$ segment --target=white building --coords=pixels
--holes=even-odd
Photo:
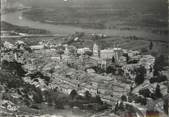
[[[34,45],[29,47],[33,50],[37,50],[44,49],[44,45]]]
[[[100,51],[99,46],[95,43],[93,46],[93,56],[98,57],[100,57]]]
[[[3,45],[4,45],[5,48],[10,49],[14,48],[14,45],[7,41],[5,41]]]
[[[90,49],[85,47],[86,48],[81,48],[77,49],[77,53],[82,55],[83,54],[88,51],[91,52],[91,50]]]
[[[105,59],[112,59],[112,58],[114,55],[114,50],[112,49],[103,49],[105,50],[101,50],[100,53],[100,58]]]

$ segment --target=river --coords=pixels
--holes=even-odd
[[[5,21],[12,24],[20,26],[27,26],[33,28],[44,29],[49,31],[53,33],[54,34],[59,34],[66,35],[71,34],[75,32],[79,32],[96,33],[103,33],[110,36],[120,36],[124,37],[128,36],[132,36],[134,35],[142,38],[149,39],[161,40],[166,39],[166,36],[164,36],[152,33],[150,31],[144,30],[128,30],[110,29],[86,29],[78,27],[72,26],[62,25],[58,25],[43,23],[37,21],[33,21],[24,17],[22,17],[22,12],[24,11],[16,11],[18,12],[6,13],[8,14],[3,14],[1,18],[2,21]]]

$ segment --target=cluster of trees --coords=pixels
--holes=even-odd
[[[26,72],[23,70],[22,65],[23,64],[21,64],[16,61],[9,61],[11,62],[4,60],[3,59],[1,66],[2,70],[0,72],[0,80],[1,84],[3,84],[9,89],[13,88],[17,88],[23,86],[23,81],[21,77],[25,75]]]
[[[165,81],[167,81],[167,77],[164,75],[159,75],[161,76],[157,76],[150,79],[150,83],[155,83],[155,82],[159,83]]]
[[[100,96],[96,95],[98,96],[92,97],[92,96],[89,91],[86,91],[83,96],[78,95],[77,91],[76,90],[72,90],[69,96],[65,95],[62,93],[60,93],[60,92],[56,90],[58,89],[54,90],[46,91],[45,96],[46,94],[46,101],[47,101],[49,106],[54,106],[56,108],[62,109],[67,105],[71,107],[78,107],[82,109],[87,109],[91,108],[89,109],[97,111],[99,110],[106,109],[107,107],[107,105],[103,103],[100,97]]]
[[[139,68],[135,69],[136,76],[135,81],[136,84],[139,85],[143,83],[145,79],[146,70],[144,66],[140,66]]]
[[[22,96],[21,100],[19,101],[23,101],[27,106],[31,106],[35,103],[40,103],[44,101],[43,96],[43,92],[38,88],[33,85],[27,84],[23,81],[22,77],[25,76],[26,73],[22,67],[22,64],[21,64],[16,61],[9,61],[3,60],[2,63],[2,70],[0,70],[0,83],[3,85],[5,85],[5,93],[3,93],[3,99],[7,99],[8,100],[13,101],[11,97],[9,92],[13,89],[15,89],[15,92]],[[36,72],[28,75],[33,79],[39,77],[43,79],[47,82],[49,82],[50,78],[46,76],[39,72]],[[30,98],[31,97],[33,98]]]
[[[152,93],[149,89],[143,89],[139,91],[139,94],[145,97],[146,99],[148,97],[153,99],[157,99],[162,97],[163,96],[160,89],[160,85],[157,85],[155,90],[156,91]]]
[[[156,57],[154,67],[154,74],[155,76],[159,76],[160,75],[159,72],[163,70],[164,70],[165,67],[169,65],[169,62],[168,64],[167,60],[164,55],[159,55],[161,56]]]
[[[97,95],[94,97],[93,98],[89,91],[84,92],[84,96],[81,96],[77,94],[76,90],[72,90],[72,93],[71,91],[69,98],[70,96],[71,101],[70,99],[69,104],[72,106],[76,106],[82,109],[88,109],[96,111],[103,110],[109,107],[108,106],[108,105],[104,103],[103,102],[100,97],[101,96]]]
[[[9,71],[9,72],[14,74],[18,76],[24,76],[26,72],[23,70],[22,65],[23,64],[16,62],[18,61],[13,60],[15,61],[11,61],[3,60],[1,65],[3,70]]]
[[[147,103],[147,101],[145,97],[141,95],[139,95],[139,96],[134,94],[130,94],[129,96],[128,94],[128,101],[130,102],[135,101],[136,103],[140,103],[142,105],[146,105]]]
[[[50,79],[50,77],[43,75],[41,72],[37,71],[33,73],[26,75],[28,76],[32,79],[39,78],[43,79],[46,83],[49,83]]]
[[[3,70],[1,70],[0,73],[0,82],[1,84],[6,86],[8,88],[6,89],[17,88],[23,85],[23,79],[22,81],[21,77],[17,76],[18,75],[13,74],[10,72]]]

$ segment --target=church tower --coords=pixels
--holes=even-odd
[[[95,43],[94,42],[93,49],[93,56],[98,57],[100,57],[100,47]]]

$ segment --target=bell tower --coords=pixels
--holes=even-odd
[[[100,57],[100,48],[97,43],[94,43],[93,46],[93,56],[98,57]]]

